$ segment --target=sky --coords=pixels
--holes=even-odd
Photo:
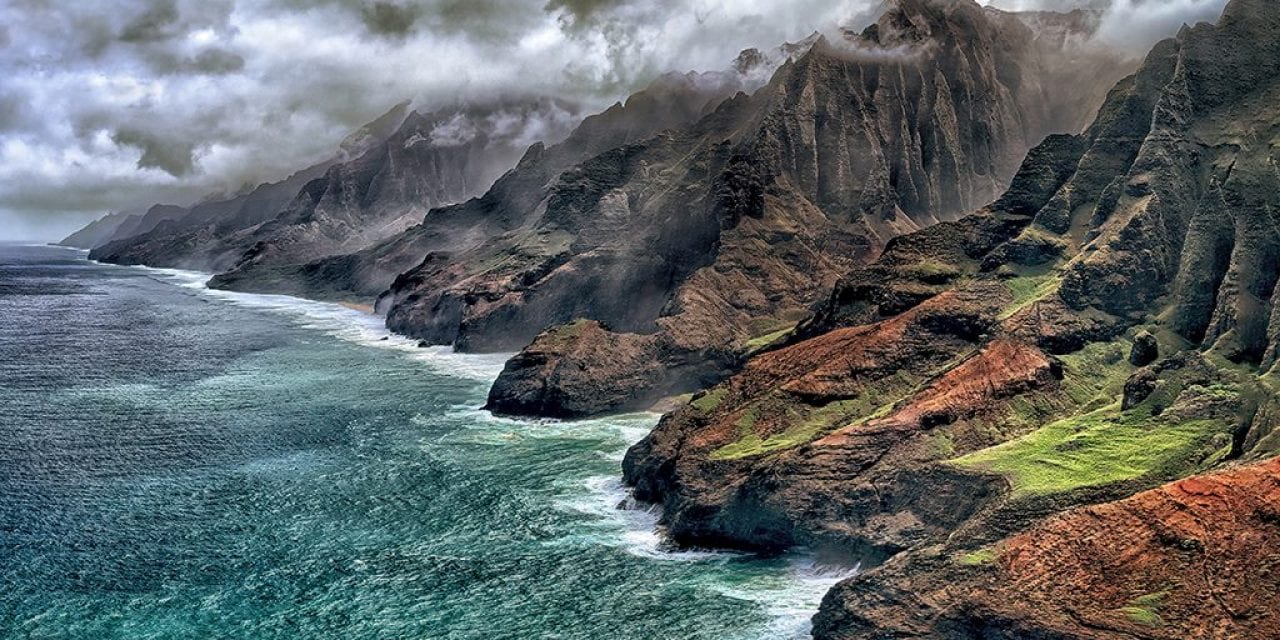
[[[421,111],[475,104],[537,104],[520,119],[528,141],[564,134],[581,116],[601,110],[664,73],[726,69],[743,48],[771,48],[821,30],[868,21],[881,0],[78,0],[3,0],[0,4],[0,240],[55,240],[104,212],[134,209],[158,202],[187,204],[213,193],[230,194],[332,157],[346,136],[406,99]],[[1227,0],[1115,0],[1104,28],[1116,42],[1145,47],[1185,23],[1215,18]],[[1097,0],[989,0],[1005,8],[1068,8]]]

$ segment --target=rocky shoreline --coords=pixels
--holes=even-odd
[[[333,253],[310,261],[276,258],[298,247],[257,244],[215,286],[345,299],[375,296],[390,329],[423,342],[473,352],[517,351],[489,393],[487,408],[497,413],[570,419],[649,408],[661,400],[678,405],[623,460],[624,478],[639,500],[663,506],[663,524],[676,544],[776,552],[799,546],[828,549],[876,568],[833,589],[815,620],[816,638],[1262,638],[1274,622],[1277,525],[1280,439],[1280,240],[1274,204],[1280,185],[1275,152],[1280,140],[1280,18],[1266,0],[1231,0],[1218,24],[1189,26],[1154,47],[1138,67],[1076,45],[1096,30],[1096,14],[1007,14],[967,0],[895,0],[874,26],[796,48],[762,89],[749,94],[730,82],[707,94],[677,76],[590,120],[557,146],[535,145],[480,197],[411,216],[421,222],[377,238],[334,240]],[[329,170],[288,209],[302,223],[388,162],[385,144],[356,163]],[[360,226],[360,210],[405,223],[394,205],[339,207],[343,226]]]
[[[1280,192],[1267,152],[1242,141],[1276,139],[1280,118],[1270,98],[1280,85],[1280,20],[1250,0],[1235,0],[1217,26],[1200,25],[1158,45],[1136,75],[1120,83],[1086,134],[1051,138],[1030,154],[1008,194],[973,216],[894,239],[877,262],[846,277],[826,304],[781,347],[747,362],[742,371],[663,419],[656,431],[627,453],[624,473],[640,498],[664,505],[664,522],[678,542],[776,550],[798,545],[835,547],[885,565],[835,589],[817,618],[818,638],[1099,638],[1266,637],[1275,604],[1255,596],[1252,558],[1266,567],[1275,556],[1251,544],[1280,534],[1269,514],[1277,497],[1275,463],[1240,467],[1276,455],[1275,333],[1271,303],[1280,238],[1257,227],[1267,219],[1263,194]],[[1224,567],[1202,586],[1179,580],[1179,565]],[[1195,523],[1195,509],[1233,513],[1200,521],[1198,532],[1174,533]],[[1243,67],[1245,58],[1255,61],[1247,78],[1225,77],[1218,69]],[[1224,595],[1215,602],[1195,603],[1204,588]]]

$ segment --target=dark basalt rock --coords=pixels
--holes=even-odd
[[[216,277],[212,286],[268,291],[323,298],[382,299],[380,310],[387,313],[395,300],[386,291],[418,286],[415,272],[461,260],[476,244],[488,241],[500,246],[512,240],[520,246],[510,248],[515,261],[538,260],[520,279],[530,281],[558,265],[555,254],[565,235],[552,228],[523,236],[523,244],[516,239],[528,213],[537,209],[549,185],[561,173],[594,156],[626,147],[666,129],[684,127],[736,92],[742,79],[710,78],[697,74],[671,74],[604,112],[586,119],[562,142],[549,147],[539,142],[528,148],[515,165],[478,199],[415,214],[409,229],[348,254],[318,257],[311,251],[301,263],[262,258],[258,249],[245,256],[253,264]],[[451,344],[459,337],[457,309],[463,308],[460,300],[426,312],[413,314],[409,319],[390,318],[389,326],[397,331],[438,344]],[[506,338],[494,335],[495,343],[463,340],[459,347],[481,350],[516,351],[548,325],[540,324]],[[472,262],[471,276],[504,262],[508,256],[499,252]],[[417,210],[438,201],[412,202]],[[482,188],[490,181],[470,181],[475,188]],[[480,296],[463,295],[464,300],[480,300]],[[498,163],[493,166],[503,170],[513,165]]]
[[[1156,361],[1159,357],[1159,347],[1157,339],[1153,335],[1146,331],[1142,331],[1135,337],[1133,346],[1129,356],[1129,362],[1133,365],[1139,367],[1143,367]]]
[[[815,621],[815,637],[1010,638],[1198,637],[1212,624],[1252,638],[1254,627],[1220,618],[1226,610],[1272,611],[1249,594],[1249,570],[1226,570],[1227,602],[1205,602],[1195,587],[1170,589],[1168,609],[1140,599],[1208,553],[1230,564],[1232,539],[1267,540],[1266,523],[1238,513],[1220,514],[1232,533],[1219,535],[1187,512],[1233,504],[1236,481],[1187,481],[1129,501],[1042,523],[1063,511],[1124,499],[1169,481],[1280,453],[1278,401],[1266,380],[1280,350],[1274,303],[1280,268],[1280,241],[1264,194],[1280,193],[1269,143],[1280,129],[1280,16],[1248,0],[1235,0],[1218,26],[1200,25],[1156,46],[1138,73],[1116,85],[1093,125],[1080,136],[1051,139],[1028,157],[1009,194],[971,216],[893,239],[875,264],[850,272],[785,345],[748,360],[742,371],[672,414],[627,454],[623,472],[639,498],[664,505],[664,522],[677,542],[777,549],[793,545],[834,546],[888,561],[833,590]],[[1130,447],[1154,458],[1138,472],[1107,480],[1108,447]],[[1271,470],[1250,478],[1238,499],[1249,505],[1276,496]],[[1037,475],[1061,456],[1063,468],[1088,471],[1058,486]],[[1219,70],[1252,59],[1247,87]]]
[[[253,234],[262,225],[269,222],[290,205],[302,190],[348,156],[356,156],[390,136],[406,117],[407,103],[402,103],[353,134],[342,145],[342,155],[299,171],[280,181],[264,184],[239,195],[212,197],[189,208],[160,205],[151,209],[145,215],[108,217],[72,237],[91,242],[91,257],[107,262],[188,269],[212,272],[222,271],[235,265],[257,240]],[[101,233],[109,227],[110,235]]]
[[[827,294],[838,278],[866,261],[895,237],[951,218],[994,199],[1011,178],[1028,147],[1049,132],[1078,130],[1084,120],[1071,109],[1046,109],[1063,87],[1051,78],[1074,71],[1049,62],[1062,47],[1041,41],[1019,16],[984,10],[969,1],[914,1],[894,3],[879,27],[844,41],[819,41],[808,54],[781,69],[761,93],[729,102],[694,127],[602,155],[561,176],[542,205],[547,209],[519,233],[566,232],[566,244],[535,254],[521,245],[489,242],[468,253],[426,263],[397,283],[388,297],[389,321],[396,330],[469,349],[496,350],[533,337],[529,332],[582,317],[598,320],[623,334],[607,343],[618,346],[652,340],[663,374],[622,377],[608,374],[613,361],[629,361],[625,348],[613,354],[597,345],[556,354],[559,369],[603,372],[598,376],[558,376],[546,386],[547,402],[498,403],[514,413],[572,404],[585,415],[640,405],[669,389],[691,389],[711,372],[732,372],[746,355],[773,344]],[[1029,202],[1068,177],[1052,159],[1082,144],[1074,137],[1060,137],[1041,153],[1046,159],[1019,179],[1019,190],[1007,198]],[[942,265],[919,272],[919,287],[888,290],[901,312],[923,299],[922,293],[961,276]],[[546,366],[541,357],[514,359],[497,384],[495,398],[506,398],[515,378],[536,378]],[[1002,243],[1007,233],[977,228],[968,236],[981,243],[983,230]],[[477,263],[503,265],[478,276],[464,266]],[[605,379],[622,385],[601,395]],[[592,408],[591,397],[611,399]]]

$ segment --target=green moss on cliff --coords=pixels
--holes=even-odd
[[[832,427],[836,417],[847,414],[848,410],[857,401],[841,401],[809,412],[803,417],[798,417],[783,432],[767,437],[761,437],[755,430],[756,415],[750,412],[746,415],[751,416],[749,423],[740,420],[738,424],[739,439],[713,452],[710,457],[714,460],[729,460],[762,455],[793,448],[808,443]]]
[[[1105,409],[1094,413],[1055,422],[1018,440],[957,459],[960,466],[997,472],[1009,477],[1016,494],[1027,495],[1055,494],[1089,486],[1098,486],[1151,476],[1174,476],[1195,471],[1216,446],[1211,444],[1215,435],[1230,432],[1230,425],[1219,419],[1168,422],[1138,415],[1137,411],[1121,413],[1113,409]]]
[[[752,339],[745,344],[748,353],[755,353],[767,347],[792,332],[795,328],[796,324],[788,324],[788,325]]]
[[[1056,292],[1061,285],[1061,280],[1055,273],[1046,275],[1020,276],[1006,280],[1004,283],[1013,296],[1014,301],[1001,315],[1002,320],[1012,317],[1024,309]]]
[[[1123,393],[1124,384],[1135,368],[1126,360],[1133,343],[1127,340],[1091,344],[1081,351],[1060,357],[1064,372],[1063,389],[1070,404],[1077,413],[1090,411],[1116,402]]]
[[[696,410],[703,413],[710,413],[716,410],[723,401],[727,394],[727,390],[723,388],[716,388],[693,400],[690,404]]]
[[[1119,611],[1127,618],[1134,623],[1151,627],[1159,627],[1164,626],[1165,622],[1158,612],[1164,607],[1164,602],[1168,595],[1167,591],[1146,595],[1136,598]]]
[[[834,430],[886,415],[895,404],[916,391],[921,383],[922,379],[904,371],[871,385],[856,398],[837,401],[818,407],[807,407],[788,410],[786,425],[783,431],[763,436],[756,431],[757,410],[749,410],[738,423],[738,439],[714,451],[709,458],[716,460],[731,460],[774,453],[807,444]],[[745,416],[750,416],[749,422],[744,423]]]
[[[1234,416],[1213,408],[1239,399],[1239,388],[1231,385],[1201,386],[1187,383],[1176,374],[1160,383],[1150,396],[1127,411],[1121,411],[1120,400],[1127,363],[1108,364],[1107,347],[1099,346],[1070,358],[1064,392],[1081,413],[1055,421],[1016,440],[956,459],[955,465],[1001,473],[1010,479],[1016,495],[1044,495],[1144,478],[1157,480],[1183,476],[1216,464],[1229,454]]]
[[[960,268],[954,265],[932,260],[924,260],[903,269],[904,274],[930,284],[938,285],[949,283],[960,277],[963,273]]]
[[[1193,384],[1196,368],[1171,372],[1138,405],[1121,412],[1125,381],[1133,369],[1124,356],[1129,343],[1121,341],[1094,345],[1064,358],[1065,378],[1059,403],[1077,410],[1015,440],[956,459],[956,465],[990,471],[1009,477],[1016,494],[1050,494],[1150,477],[1157,479],[1180,476],[1215,465],[1229,455],[1235,420],[1233,413],[1221,409],[1240,399],[1240,386],[1235,384]],[[1019,406],[1025,420],[1058,412],[1047,402],[1030,401]]]
[[[1126,358],[1131,345],[1126,340],[1106,343],[1095,343],[1076,353],[1058,357],[1063,366],[1063,378],[1057,392],[1025,394],[1008,400],[1004,411],[993,418],[984,420],[989,437],[995,441],[1003,441],[1027,433],[1044,425],[1069,416],[1083,414],[1115,403],[1122,393],[1126,379],[1133,371]]]
[[[981,566],[985,566],[993,564],[1000,555],[994,547],[988,547],[960,555],[956,560],[959,565],[972,567]]]
[[[557,346],[566,346],[579,338],[586,327],[590,324],[590,320],[580,319],[567,324],[554,327],[548,330],[543,339],[548,343]]]

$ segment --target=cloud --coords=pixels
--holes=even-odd
[[[362,9],[362,18],[365,25],[371,32],[380,35],[396,37],[404,37],[409,34],[418,18],[418,9],[413,6],[396,4],[392,2],[378,1]]]
[[[195,73],[208,74],[228,74],[242,70],[246,64],[243,57],[233,52],[217,48],[210,48],[201,51],[192,58],[187,59],[187,68]]]
[[[137,43],[155,42],[169,39],[178,35],[178,24],[179,16],[177,7],[173,0],[164,0],[148,8],[139,16],[125,26],[119,37],[122,42]]]
[[[1181,25],[1203,22],[1217,22],[1229,0],[1114,0],[1105,11],[1099,38],[1112,45],[1142,54],[1157,41],[1175,34]]]
[[[116,144],[134,147],[141,150],[142,154],[137,163],[137,167],[141,169],[153,168],[162,170],[175,177],[182,177],[192,172],[194,165],[194,144],[173,140],[166,140],[144,131],[125,128],[114,133],[111,138]]]
[[[1134,55],[1144,55],[1157,41],[1175,35],[1181,25],[1203,22],[1216,22],[1229,0],[985,0],[987,5],[1006,10],[1042,10],[1065,11],[1076,9],[1087,9],[1102,12],[1102,20],[1097,37],[1101,42]]]
[[[882,0],[350,0],[114,0],[110,3],[10,0],[0,7],[0,217],[49,218],[133,208],[159,201],[187,203],[213,192],[235,191],[245,184],[274,179],[333,156],[345,137],[407,98],[419,112],[472,106],[489,115],[468,121],[482,132],[511,129],[511,139],[526,142],[559,135],[581,115],[603,109],[668,72],[729,70],[741,51],[754,47],[767,52],[783,42],[802,40],[815,30],[866,24]],[[1111,10],[1118,26],[1134,19],[1153,26],[1142,33],[1173,32],[1181,10],[1161,10],[1162,3],[1124,1]],[[1176,0],[1168,3],[1202,16],[1216,0]],[[751,82],[762,82],[770,67],[756,67]],[[713,73],[698,81],[724,81]]]

